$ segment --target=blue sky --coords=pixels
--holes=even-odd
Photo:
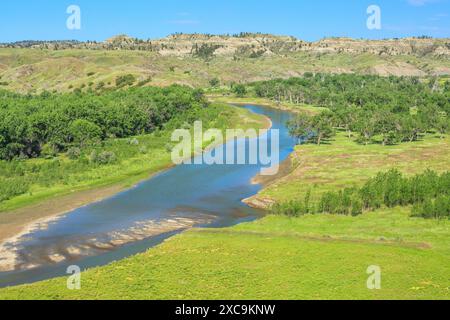
[[[0,42],[8,42],[20,40],[53,40],[58,39],[103,40],[117,34],[124,33],[134,37],[145,38],[159,38],[175,32],[225,34],[223,33],[256,32],[290,35],[310,41],[332,36],[345,36],[370,39],[426,35],[437,37],[450,37],[450,0],[216,0],[79,0],[0,0]],[[369,30],[366,26],[367,15],[366,10],[373,3],[381,8],[382,30]],[[73,4],[81,7],[81,30],[67,30],[66,21],[69,16],[66,12],[67,7]]]

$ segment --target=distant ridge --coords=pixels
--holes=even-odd
[[[201,46],[214,48],[214,55],[230,56],[235,55],[242,56],[259,55],[281,55],[291,52],[336,53],[371,54],[392,56],[403,55],[426,56],[425,55],[450,57],[450,38],[431,38],[426,36],[411,38],[376,40],[371,40],[344,38],[325,38],[315,42],[309,42],[298,39],[292,36],[285,36],[257,33],[243,33],[231,35],[192,34],[176,33],[161,39],[150,39],[146,40],[134,38],[124,34],[117,35],[102,42],[90,41],[83,42],[74,40],[50,41],[23,41],[0,44],[4,48],[27,48],[57,50],[72,49],[117,50],[135,50],[156,52],[164,55],[187,56],[192,55],[194,48]]]

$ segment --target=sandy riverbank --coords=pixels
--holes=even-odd
[[[111,186],[78,192],[43,201],[37,204],[7,212],[0,213],[0,243],[23,233],[29,229],[31,225],[41,223],[45,220],[52,220],[56,217],[64,214],[86,205],[100,201],[122,191],[126,188],[121,184]]]
[[[294,169],[294,162],[291,154],[289,157],[280,164],[279,170],[277,174],[272,176],[257,175],[257,176],[253,178],[252,183],[261,185],[266,188],[274,183],[276,183],[291,173]],[[243,204],[244,203],[253,208],[266,210],[270,208],[275,202],[271,199],[266,197],[262,197],[259,193],[251,197],[243,200]]]

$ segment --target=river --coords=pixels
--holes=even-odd
[[[7,248],[15,257],[14,271],[0,273],[0,287],[29,283],[65,275],[68,266],[77,265],[82,270],[107,264],[145,251],[172,236],[192,227],[214,228],[231,226],[240,223],[255,220],[265,213],[242,204],[242,200],[256,194],[262,186],[251,184],[251,179],[261,171],[260,165],[205,165],[180,165],[164,172],[130,189],[105,200],[75,210],[43,225],[20,238],[17,242],[9,244]],[[280,140],[280,161],[285,160],[293,150],[296,141],[290,137],[286,124],[292,113],[267,107],[249,105],[243,107],[255,113],[262,114],[270,118],[273,125],[271,130],[278,129]],[[237,143],[249,144],[244,138]]]

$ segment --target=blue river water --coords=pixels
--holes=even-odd
[[[261,165],[248,164],[242,165],[202,165],[180,165],[164,172],[128,190],[102,201],[78,209],[59,218],[52,222],[25,235],[7,247],[15,256],[14,270],[0,273],[0,287],[29,283],[64,275],[68,266],[77,265],[81,270],[110,263],[147,250],[179,232],[194,227],[202,227],[213,228],[230,226],[259,218],[265,213],[260,210],[253,209],[243,204],[242,200],[256,194],[261,187],[250,182],[261,171]],[[267,116],[272,120],[272,130],[279,129],[279,162],[285,160],[293,150],[296,141],[289,135],[286,125],[292,114],[288,112],[260,106],[247,105],[243,107],[253,112]],[[248,148],[248,140],[242,139],[237,143],[243,143]],[[270,142],[270,133],[267,138]]]

